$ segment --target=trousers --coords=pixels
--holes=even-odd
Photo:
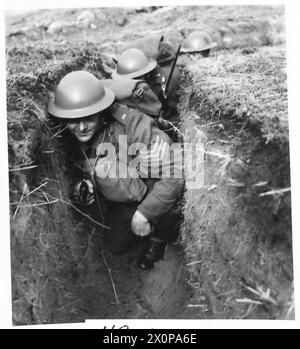
[[[137,208],[137,206],[133,204],[126,204],[111,202],[107,202],[106,209],[106,223],[111,229],[105,232],[104,239],[105,243],[112,253],[117,254],[125,253],[139,244],[139,240],[146,240],[143,238],[139,237],[132,232],[131,227],[131,220]],[[179,236],[180,232],[180,227],[183,217],[181,203],[178,202],[154,225],[153,230],[147,238],[158,238],[166,242],[175,242]]]

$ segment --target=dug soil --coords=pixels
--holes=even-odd
[[[159,319],[163,318],[184,319],[254,318],[277,319],[293,318],[293,284],[289,152],[285,126],[287,122],[286,95],[271,68],[279,68],[283,75],[281,48],[276,48],[284,42],[283,12],[281,7],[195,7],[151,8],[140,10],[95,10],[96,19],[92,26],[82,29],[73,21],[81,10],[44,11],[21,18],[7,20],[7,90],[11,225],[13,324],[18,325],[48,323],[81,322],[87,319]],[[142,271],[136,267],[139,250],[120,256],[112,255],[102,243],[102,235],[108,232],[101,225],[102,221],[96,208],[78,210],[69,199],[72,186],[71,178],[76,178],[76,171],[68,159],[66,148],[73,149],[61,137],[61,130],[47,119],[46,107],[49,96],[60,79],[68,72],[83,69],[91,72],[99,78],[108,78],[114,66],[113,58],[120,44],[153,33],[162,32],[169,23],[166,37],[175,44],[194,28],[210,28],[224,52],[216,49],[207,60],[200,56],[180,58],[179,65],[182,73],[180,109],[182,129],[187,141],[203,144],[202,171],[204,182],[200,188],[186,191],[181,241],[168,245],[164,259],[156,264],[154,270]],[[255,106],[251,115],[244,111],[239,99],[239,78],[255,83],[266,76],[277,80],[267,103],[246,101],[246,105]],[[57,34],[57,38],[46,31],[54,18],[68,20],[73,22]],[[100,40],[95,27],[99,29],[102,25],[106,40]],[[264,110],[268,124],[262,120],[259,106]],[[274,58],[274,65],[270,68],[268,57]],[[254,75],[256,63],[262,70]],[[181,18],[189,18],[189,27],[185,21]],[[197,78],[194,71],[202,71]],[[205,71],[205,81],[200,78]],[[275,118],[278,110],[280,118]],[[242,70],[235,70],[238,65]]]

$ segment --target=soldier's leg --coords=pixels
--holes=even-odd
[[[179,201],[171,210],[169,210],[155,226],[153,231],[150,235],[149,241],[143,253],[140,257],[138,261],[138,266],[142,269],[151,269],[154,267],[154,263],[162,259],[163,259],[166,246],[168,242],[174,242],[178,239],[180,232],[180,226],[182,222],[183,218],[182,209]]]
[[[155,226],[152,235],[151,233],[151,238],[167,242],[174,242],[178,239],[180,232],[180,228],[183,218],[182,206],[181,202],[177,202],[158,222]]]
[[[119,203],[111,203],[111,202],[107,204],[106,215],[106,224],[112,229],[105,231],[104,241],[108,248],[115,254],[120,254],[125,253],[137,246],[139,238],[131,231],[131,221],[134,214],[136,210],[136,205],[123,204]]]

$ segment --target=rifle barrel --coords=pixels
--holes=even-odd
[[[173,64],[170,71],[167,82],[166,81],[166,86],[165,93],[166,91],[166,96],[168,96],[168,88],[169,88],[172,77],[177,61],[180,51],[181,47],[181,43],[178,47],[173,63]]]

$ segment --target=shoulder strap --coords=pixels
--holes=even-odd
[[[136,109],[153,117],[158,117],[160,113],[162,107],[161,103],[156,95],[152,90],[149,85],[142,80],[137,80],[121,78],[122,79],[113,79],[103,80],[104,86],[110,88],[114,92],[116,100],[119,104],[125,105],[131,108]]]
[[[126,100],[122,100],[125,104],[132,108],[136,108],[142,112],[147,114],[153,117],[159,117],[162,106],[161,103],[156,95],[152,90],[148,84],[143,81],[139,81],[134,90],[131,96]]]
[[[119,122],[124,125],[128,125],[128,124],[130,117],[130,112],[126,105],[121,104],[117,103],[114,103],[110,108],[111,115],[112,115],[114,119],[115,119]]]

